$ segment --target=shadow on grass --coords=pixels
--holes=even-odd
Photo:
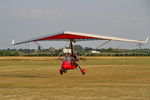
[[[0,74],[0,77],[5,78],[55,78],[56,77],[56,73],[54,76],[53,74],[47,75],[43,74],[45,75],[41,74],[37,75],[29,74]]]

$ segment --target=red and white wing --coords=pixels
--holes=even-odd
[[[134,40],[122,38],[112,37],[100,35],[91,34],[83,33],[76,32],[64,31],[65,32],[55,33],[50,34],[43,36],[39,37],[24,41],[16,43],[13,42],[13,45],[16,45],[30,42],[43,41],[48,41],[52,40],[59,41],[63,40],[61,41],[67,40],[80,41],[95,40],[109,40],[122,41],[126,42],[141,43],[147,43],[148,39],[148,36],[145,41]]]

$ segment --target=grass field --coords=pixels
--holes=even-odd
[[[86,75],[82,75],[79,70],[71,70],[66,73],[68,74],[60,75],[59,73],[60,61],[57,61],[52,58],[46,57],[38,58],[40,57],[1,57],[0,60],[0,100],[150,100],[150,57],[97,57],[93,58],[89,57],[86,61],[80,61],[79,65],[87,70]]]

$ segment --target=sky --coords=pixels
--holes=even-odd
[[[148,36],[150,36],[150,0],[0,0],[0,49],[5,49],[9,48],[13,49],[26,48],[37,48],[36,44],[32,43],[15,46],[11,46],[11,41],[14,40],[17,42],[30,39],[35,37],[58,32],[65,31],[63,30],[70,31],[81,32],[86,33],[103,35],[117,37],[127,38],[131,39],[144,40]],[[107,47],[117,48],[134,49],[138,48],[138,44],[114,41],[109,43],[101,48],[109,48]],[[40,42],[40,44],[47,48],[51,47],[60,48],[64,47],[65,42],[47,41],[49,42]],[[76,44],[82,45],[84,47],[90,47],[95,48],[99,45],[105,41],[87,41],[85,42],[77,42]],[[143,48],[150,48],[150,40],[148,43],[143,45]]]

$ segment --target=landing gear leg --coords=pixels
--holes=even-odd
[[[86,71],[87,70],[83,69],[77,64],[77,66],[80,70],[82,73],[82,75],[85,75]]]

